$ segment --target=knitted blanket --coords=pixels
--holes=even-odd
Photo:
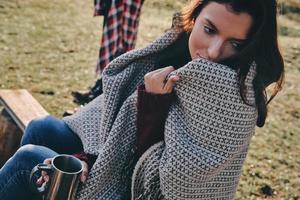
[[[161,51],[175,41],[181,30],[177,29],[172,29],[147,47],[129,52],[112,61],[103,74],[103,94],[88,104],[75,114],[63,119],[68,125],[82,139],[85,153],[99,155],[90,172],[87,181],[78,190],[77,199],[126,199],[130,198],[135,199],[232,199],[236,190],[242,166],[246,156],[250,140],[253,134],[257,116],[257,108],[245,104],[240,97],[236,71],[228,67],[202,59],[197,59],[190,62],[183,67],[173,72],[181,77],[174,89],[177,97],[175,102],[171,106],[165,125],[165,140],[149,148],[136,164],[134,157],[135,153],[134,143],[136,138],[137,94],[136,90],[137,86],[143,83],[143,76],[148,72],[153,70],[157,56]],[[251,105],[255,105],[252,81],[255,75],[255,64],[252,65],[246,79],[247,100]]]

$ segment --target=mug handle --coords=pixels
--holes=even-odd
[[[37,165],[32,169],[29,180],[29,184],[31,185],[33,176],[36,172],[46,171],[47,172],[51,172],[49,173],[53,172],[53,169],[51,164],[45,164],[41,163]],[[48,184],[44,184],[46,185],[43,185],[39,187],[34,187],[34,190],[39,193],[44,193],[46,191],[47,187]]]

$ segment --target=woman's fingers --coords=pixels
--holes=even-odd
[[[147,73],[151,75],[152,74],[153,74],[157,73],[163,70],[164,70],[164,68],[160,68],[153,71]]]
[[[83,169],[80,179],[80,180],[83,184],[86,180],[88,176],[88,166],[86,162],[82,161],[83,165]]]
[[[159,81],[163,81],[168,74],[170,74],[173,70],[174,72],[174,67],[170,66],[168,67],[167,67],[155,70],[148,73],[144,76],[144,78],[149,80],[154,79]]]
[[[41,185],[48,182],[50,178],[48,174],[46,173],[48,172],[42,171],[41,173],[41,177],[38,178],[36,182],[38,185]],[[48,158],[46,159],[45,159],[43,163],[46,164],[51,164],[52,162],[52,158]]]
[[[176,69],[173,68],[175,67],[170,66],[164,68],[147,73],[144,78],[145,82],[145,87],[146,91],[151,93],[162,94],[171,92],[174,85],[178,78],[171,79],[169,83],[168,82],[167,76]],[[167,88],[166,86],[167,84]]]
[[[44,182],[43,177],[42,176],[38,178],[36,182],[36,185],[37,183],[40,187]]]
[[[46,164],[51,164],[52,162],[52,158],[48,158],[46,159],[45,159],[43,163]],[[43,171],[41,173],[42,177],[45,176],[47,176],[47,172]],[[49,177],[48,176],[48,178],[49,178]]]
[[[147,78],[148,80],[152,78],[152,76],[158,73],[164,69],[165,68],[161,68],[159,69],[146,73],[144,77],[145,81]]]
[[[175,75],[170,76],[167,80],[165,86],[164,84],[164,89],[167,93],[171,93],[173,89],[174,86],[179,79],[180,79],[179,76]]]
[[[50,179],[48,174],[46,173],[48,172],[42,171],[41,174],[42,181],[41,182],[43,183],[47,183],[49,180]],[[46,164],[51,164],[52,162],[52,158],[48,158],[46,159],[45,159],[43,163]]]
[[[157,79],[158,80],[163,84],[162,86],[163,88],[166,82],[167,78],[167,76],[176,69],[173,68],[175,67],[170,66],[168,67],[162,68],[164,69],[160,71],[155,74]]]
[[[159,72],[158,71],[159,75],[159,76],[163,78],[163,84],[162,88],[165,94],[166,93],[171,93],[175,84],[179,79],[179,76],[175,75],[173,75],[169,77],[167,76],[176,69],[173,68],[175,67],[170,66],[165,68],[163,68],[165,69]]]
[[[54,158],[49,158],[45,159],[43,163],[46,164],[51,164],[52,163],[52,159]]]

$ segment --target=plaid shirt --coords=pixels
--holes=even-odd
[[[118,56],[134,48],[135,46],[137,35],[139,18],[143,0],[94,0],[95,8],[94,16],[104,15],[104,23],[101,44],[99,52],[99,56],[97,64],[96,73],[98,74],[106,67],[109,62]]]

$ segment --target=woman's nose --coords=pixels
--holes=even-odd
[[[208,48],[207,52],[208,56],[208,59],[212,61],[217,61],[220,57],[222,51],[222,47],[223,43],[221,40],[216,40],[212,42]]]

